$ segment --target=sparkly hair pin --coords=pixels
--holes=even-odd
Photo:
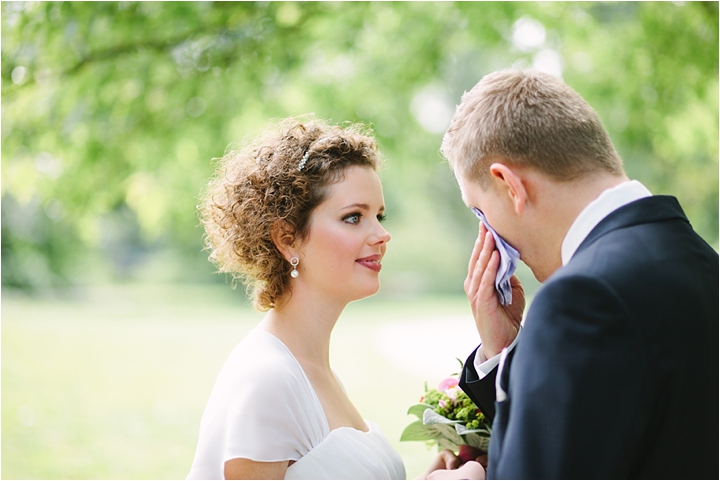
[[[306,151],[302,158],[302,159],[298,166],[298,171],[303,171],[301,170],[305,167],[306,163],[308,160],[310,152],[308,151]]]

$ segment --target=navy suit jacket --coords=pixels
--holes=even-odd
[[[495,384],[498,368],[480,381],[470,356],[463,369],[461,387],[494,422],[489,457],[488,477],[497,479],[588,478],[718,479],[719,467],[718,254],[694,232],[675,197],[655,196],[638,200],[611,213],[592,230],[567,265],[555,272],[538,291],[527,313],[520,339],[500,370],[500,385],[507,394],[505,401],[496,402]]]

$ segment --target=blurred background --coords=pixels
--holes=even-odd
[[[461,201],[457,186],[438,147],[461,95],[490,71],[514,66],[538,68],[563,78],[598,111],[630,173],[657,194],[677,195],[695,229],[718,250],[718,2],[710,2],[72,2],[2,2],[2,477],[21,479],[172,479],[185,477],[192,460],[200,417],[218,370],[232,348],[263,315],[250,309],[241,287],[236,288],[207,261],[195,207],[216,159],[231,145],[261,130],[269,119],[312,113],[333,123],[363,122],[373,127],[386,163],[382,176],[392,239],[384,264],[381,294],[349,306],[334,335],[333,363],[362,414],[379,423],[404,457],[410,478],[420,474],[434,454],[421,443],[398,443],[401,429],[413,420],[404,413],[422,394],[424,380],[433,384],[454,371],[478,342],[461,288],[478,223]],[[518,272],[530,296],[538,285],[523,265]]]

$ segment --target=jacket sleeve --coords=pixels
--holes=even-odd
[[[491,423],[495,416],[495,382],[497,371],[497,367],[480,380],[474,365],[474,361],[478,347],[472,353],[467,359],[463,368],[459,385],[462,389],[478,407],[488,419]]]

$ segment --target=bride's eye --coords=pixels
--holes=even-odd
[[[380,213],[382,214],[378,214],[377,217],[378,221],[382,223],[383,222],[386,220],[387,216],[385,213]]]
[[[342,221],[351,224],[357,224],[359,223],[362,216],[360,213],[353,213],[343,217]]]

